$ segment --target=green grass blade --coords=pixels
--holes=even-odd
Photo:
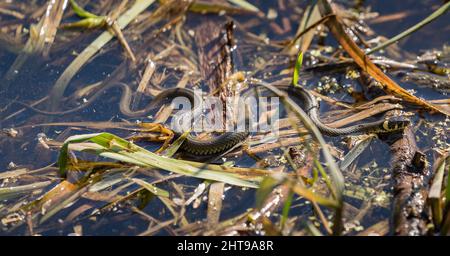
[[[87,47],[78,55],[64,71],[55,83],[55,84],[50,93],[50,109],[54,110],[59,106],[59,102],[71,80],[76,74],[87,62],[92,57],[105,45],[114,37],[109,31],[105,31],[99,36]],[[133,6],[127,11],[123,14],[117,19],[117,23],[120,29],[123,29],[131,22],[141,13],[156,1],[154,0],[136,0]]]
[[[282,211],[281,222],[281,229],[282,231],[288,218],[289,212],[290,209],[292,204],[294,192],[290,191],[287,198],[285,203],[284,204]]]
[[[362,140],[356,145],[345,155],[343,160],[339,163],[341,170],[345,170],[346,169],[354,162],[357,157],[359,157],[375,138],[377,136],[373,135],[367,137]]]
[[[301,51],[299,51],[293,74],[292,85],[297,85],[299,80],[299,74],[302,67],[303,57],[303,52]]]
[[[179,160],[157,155],[119,137],[109,133],[98,133],[94,134],[78,135],[67,138],[60,152],[59,161],[60,172],[64,175],[67,169],[68,154],[69,144],[72,150],[90,152],[105,157],[144,167],[153,167],[180,174],[210,180],[218,181],[245,187],[257,188],[260,181],[263,175],[267,175],[268,171],[262,170],[220,166],[221,165],[207,165],[195,162]],[[252,175],[247,176],[238,174],[247,171],[248,174],[264,174],[260,176]],[[77,143],[84,143],[82,147],[77,147]],[[95,144],[89,144],[85,142],[92,142]]]
[[[98,18],[100,17],[96,15],[85,10],[78,5],[75,1],[76,0],[70,0],[71,5],[74,12],[79,16],[85,18]]]
[[[394,37],[369,50],[366,54],[369,55],[390,45],[411,34],[442,15],[443,14],[447,12],[450,7],[450,2],[448,2],[445,4],[429,16],[420,22]]]
[[[272,177],[267,177],[262,180],[256,193],[256,196],[255,207],[259,209],[262,207],[265,201],[272,191],[273,191],[274,187],[280,183],[279,180],[276,179]]]

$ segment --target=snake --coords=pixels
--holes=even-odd
[[[12,100],[12,102],[20,105],[39,114],[53,116],[71,114],[82,110],[89,106],[107,90],[116,87],[122,90],[119,108],[121,113],[129,117],[141,117],[167,100],[172,100],[178,97],[185,97],[190,101],[191,105],[195,105],[195,102],[199,102],[199,96],[195,94],[193,90],[185,88],[168,88],[161,91],[148,105],[141,109],[133,111],[129,108],[133,93],[129,86],[125,83],[119,82],[115,83],[111,83],[94,93],[83,105],[64,111],[50,111],[42,110],[20,101]],[[192,155],[203,156],[213,155],[225,152],[235,147],[245,140],[249,134],[248,130],[241,132],[225,132],[215,137],[211,140],[206,140],[198,139],[195,135],[188,134],[185,140],[180,147],[180,149]],[[174,131],[175,135],[178,137],[183,134],[180,132]],[[195,113],[201,111],[198,109],[192,111]]]
[[[329,136],[338,136],[353,135],[367,133],[392,133],[403,129],[410,124],[410,121],[406,119],[397,117],[393,117],[372,122],[363,123],[341,128],[333,128],[323,123],[320,119],[320,106],[315,96],[307,89],[299,85],[295,86],[289,85],[290,86],[282,85],[276,87],[287,92],[289,96],[293,96],[299,99],[303,104],[302,108],[308,115],[312,121],[322,134]]]
[[[312,121],[323,134],[329,136],[333,136],[354,135],[364,133],[390,133],[404,129],[410,123],[408,119],[396,118],[383,119],[376,121],[363,123],[341,128],[333,128],[323,123],[320,119],[320,106],[315,96],[307,89],[301,86],[283,85],[277,85],[276,87],[286,92],[290,96],[297,98],[302,104],[302,108],[308,115]],[[114,87],[119,87],[122,91],[119,107],[121,112],[125,115],[131,117],[137,117],[142,116],[167,100],[172,100],[178,97],[186,97],[194,107],[197,100],[198,101],[200,96],[196,95],[192,89],[184,88],[170,88],[162,90],[147,106],[142,109],[134,111],[129,108],[133,93],[127,84],[119,82],[109,85],[98,91],[90,98],[86,104],[66,111],[52,112],[41,110],[24,103],[15,100],[15,102],[38,113],[46,115],[61,115],[76,112],[90,105],[95,99],[99,97],[104,90]],[[185,140],[180,146],[181,150],[193,155],[204,156],[220,154],[232,149],[244,141],[249,135],[249,131],[247,130],[240,132],[224,132],[219,135],[207,140],[200,139],[189,133]],[[180,136],[182,132],[175,132],[175,136]],[[194,114],[201,110],[193,108]]]

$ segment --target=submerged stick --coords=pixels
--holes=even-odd
[[[404,131],[401,138],[393,142],[391,145],[392,158],[391,159],[393,172],[394,184],[393,219],[395,235],[425,235],[427,231],[427,224],[426,219],[422,216],[426,216],[425,202],[426,196],[425,186],[424,182],[427,171],[425,165],[424,155],[418,149],[416,143],[414,134],[411,127],[407,127]]]

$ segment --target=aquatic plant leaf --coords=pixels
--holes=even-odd
[[[441,235],[446,235],[447,237],[450,233],[450,214],[447,213],[445,216],[446,216],[446,218],[443,222],[441,230]]]
[[[367,228],[363,231],[355,235],[358,236],[367,236],[377,234],[375,235],[383,236],[388,234],[390,229],[389,220],[386,219],[386,220],[379,221],[379,222]]]
[[[303,52],[301,51],[299,51],[293,74],[292,83],[292,85],[297,85],[299,80],[299,74],[302,67],[303,57]]]
[[[27,173],[29,170],[25,168],[19,168],[21,169],[17,169],[10,171],[4,171],[0,172],[0,179],[3,179],[16,177]]]
[[[407,101],[433,111],[439,112],[448,116],[450,115],[445,109],[430,103],[411,94],[406,90],[400,86],[381,71],[347,34],[335,15],[334,14],[332,9],[327,0],[318,0],[319,8],[323,16],[331,15],[325,24],[326,24],[336,39],[346,52],[349,54],[362,70],[366,72],[370,75],[377,81],[383,85],[383,89],[386,93],[398,96]]]
[[[67,193],[68,197],[63,200],[52,207],[45,213],[39,221],[40,224],[42,224],[64,208],[71,203],[79,199],[81,195],[87,191],[87,186],[84,186],[87,184],[83,184],[82,186],[78,185],[76,186],[76,190],[72,193]]]
[[[265,201],[272,191],[273,191],[274,187],[280,183],[280,181],[272,177],[267,177],[262,180],[256,193],[256,196],[255,207],[259,209],[262,207]]]
[[[113,169],[109,169],[107,173],[103,174],[101,180],[92,184],[89,188],[89,192],[99,192],[107,188],[109,188],[126,180],[124,176],[123,170],[119,170],[119,172],[114,172],[117,171]]]
[[[197,186],[194,191],[190,198],[189,198],[185,201],[184,205],[190,205],[190,204],[201,196],[209,185],[210,185],[210,183],[205,181]]]
[[[29,37],[26,43],[12,65],[11,64],[3,79],[0,88],[5,89],[5,90],[11,86],[15,79],[22,74],[21,70],[26,63],[29,63],[30,59],[32,61],[41,54],[44,57],[48,57],[51,46],[52,46],[56,36],[60,22],[61,22],[66,5],[66,0],[55,0],[53,1],[47,1],[47,7],[45,11],[37,24],[30,24],[30,30]]]
[[[295,36],[287,46],[283,49],[283,53],[286,53],[292,55],[296,53],[299,48],[301,52],[306,52],[310,45],[315,35],[314,29],[319,25],[325,22],[328,18],[328,16],[322,17],[318,9],[317,4],[312,7],[310,5],[306,7],[303,15],[298,29]]]
[[[189,131],[186,131],[179,137],[168,147],[163,151],[163,155],[168,157],[172,157],[178,150],[189,134],[191,130],[187,130]]]
[[[300,185],[296,184],[292,187],[292,191],[308,200],[315,202],[321,205],[337,209],[340,209],[340,202],[336,200],[329,199],[325,197],[321,196],[309,189]]]
[[[62,27],[63,28],[67,29],[72,28],[84,28],[88,29],[101,27],[105,25],[106,23],[106,19],[103,17],[94,18],[86,18],[82,20],[75,22],[63,24]]]
[[[265,233],[265,235],[270,236],[281,236],[282,234],[281,232],[268,217],[264,216],[262,216],[260,221],[263,227],[263,229]]]
[[[286,200],[283,207],[282,211],[281,222],[280,220],[281,229],[283,229],[285,224],[288,219],[289,213],[289,211],[291,207],[293,199],[293,195],[292,191],[290,191]]]
[[[70,0],[70,3],[74,12],[79,16],[85,18],[98,18],[100,17],[96,15],[85,10],[78,5],[75,1],[76,0]]]
[[[214,13],[218,14],[223,12],[233,14],[237,14],[254,13],[255,11],[250,10],[246,8],[235,7],[230,5],[218,3],[217,2],[211,3],[208,1],[195,1],[190,5],[189,9],[190,11],[204,14],[207,13]]]
[[[344,170],[348,168],[348,166],[354,162],[357,157],[359,157],[370,144],[376,137],[376,135],[371,135],[367,137],[366,137],[359,142],[345,155],[343,160],[339,163],[341,170]]]
[[[143,187],[151,193],[152,193],[158,196],[165,197],[169,197],[169,192],[165,190],[158,188],[147,182],[141,179],[135,178],[132,179],[132,181],[139,185]]]
[[[180,174],[185,175],[228,183],[233,185],[256,188],[261,178],[261,177],[241,175],[247,170],[244,168],[226,167],[218,165],[207,164],[188,161],[179,160],[157,155],[119,137],[109,133],[98,133],[94,134],[78,135],[70,137],[65,141],[61,149],[58,162],[61,175],[65,175],[66,170],[68,166],[67,163],[69,157],[68,153],[69,145],[77,145],[77,143],[85,143],[82,148],[72,147],[73,150],[93,152],[101,156],[145,167],[153,167]],[[249,169],[247,173],[251,175],[251,171],[267,174],[269,171],[254,169]],[[94,142],[91,148],[84,142]]]
[[[333,197],[335,198],[337,197],[336,192],[335,192],[329,176],[328,175],[322,165],[316,157],[313,161],[316,168],[320,174],[321,174],[322,178],[330,191],[331,191]]]
[[[43,182],[38,182],[30,184],[18,186],[10,187],[1,187],[0,190],[0,200],[4,200],[19,196],[26,194],[30,194],[30,192],[43,188],[51,184],[53,182],[49,181],[45,181]]]
[[[258,8],[247,1],[243,0],[227,0],[232,3],[248,10],[256,12],[260,12],[260,10]]]
[[[64,180],[45,193],[44,195],[36,200],[35,200],[24,206],[23,207],[24,210],[29,210],[46,205],[50,208],[51,206],[50,202],[51,203],[56,203],[64,198],[67,194],[72,192],[76,190],[78,186],[66,180]]]
[[[358,185],[354,184],[349,185],[344,192],[344,195],[350,198],[352,198],[363,201],[369,201],[375,206],[388,209],[391,202],[391,197],[393,197],[384,191],[379,191],[372,188]]]

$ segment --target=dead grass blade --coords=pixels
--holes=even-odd
[[[210,230],[214,230],[218,223],[220,218],[220,214],[222,210],[222,201],[224,190],[224,183],[220,182],[215,182],[210,185],[209,190],[208,200],[207,217],[207,228]]]
[[[383,85],[383,89],[388,93],[400,97],[409,102],[433,111],[449,116],[449,112],[437,106],[415,96],[411,94],[406,90],[400,86],[381,71],[357,45],[347,34],[336,16],[330,16],[326,23],[333,35],[343,48],[353,59],[361,69],[371,75],[376,80]],[[320,13],[321,11],[322,16],[328,16],[334,14],[332,9],[327,0],[321,0],[318,2]]]
[[[369,55],[390,45],[413,33],[427,24],[431,22],[435,19],[446,13],[450,7],[450,2],[448,2],[442,6],[437,10],[420,22],[412,27],[406,30],[394,37],[369,50],[366,54]]]
[[[51,184],[53,182],[49,181],[46,181],[42,182],[38,182],[30,184],[18,186],[10,187],[4,187],[0,188],[0,200],[4,200],[26,194],[30,194],[30,192],[43,188]]]
[[[283,92],[271,85],[259,80],[255,80],[256,83],[263,86],[278,96],[281,100],[291,111],[296,117],[300,119],[304,125],[320,145],[331,177],[331,181],[329,185],[329,188],[334,198],[330,199],[320,196],[305,187],[298,184],[299,183],[293,185],[292,190],[296,193],[308,199],[335,209],[335,213],[333,231],[336,236],[342,232],[342,214],[344,183],[344,179],[331,154],[324,139],[318,129],[314,124],[306,113],[291,99]],[[324,178],[328,176],[324,172]]]
[[[67,139],[61,149],[58,162],[62,176],[65,175],[68,166],[69,156],[69,144],[71,150],[91,152],[103,157],[109,158],[144,167],[153,167],[180,174],[210,180],[223,182],[238,186],[257,188],[260,181],[264,175],[269,175],[270,171],[255,169],[251,169],[231,167],[180,160],[164,157],[158,155],[110,133],[100,133],[96,134],[91,134],[72,136]]]
[[[31,57],[41,54],[45,57],[48,55],[50,48],[55,38],[58,27],[62,18],[65,6],[65,0],[58,0],[54,1],[48,1],[47,10],[37,25],[32,25],[30,29],[30,37],[19,55],[9,69],[5,76],[6,80],[11,80],[18,75],[20,69],[27,61]]]
[[[113,38],[113,34],[108,31],[104,31],[100,36],[81,52],[71,64],[67,67],[63,73],[56,82],[50,93],[51,97],[50,110],[55,110],[57,107],[70,81],[75,75],[87,62],[93,56],[107,43]],[[131,22],[142,12],[148,7],[156,1],[154,0],[136,0],[133,6],[127,11],[118,18],[117,24],[120,29],[123,29]]]

